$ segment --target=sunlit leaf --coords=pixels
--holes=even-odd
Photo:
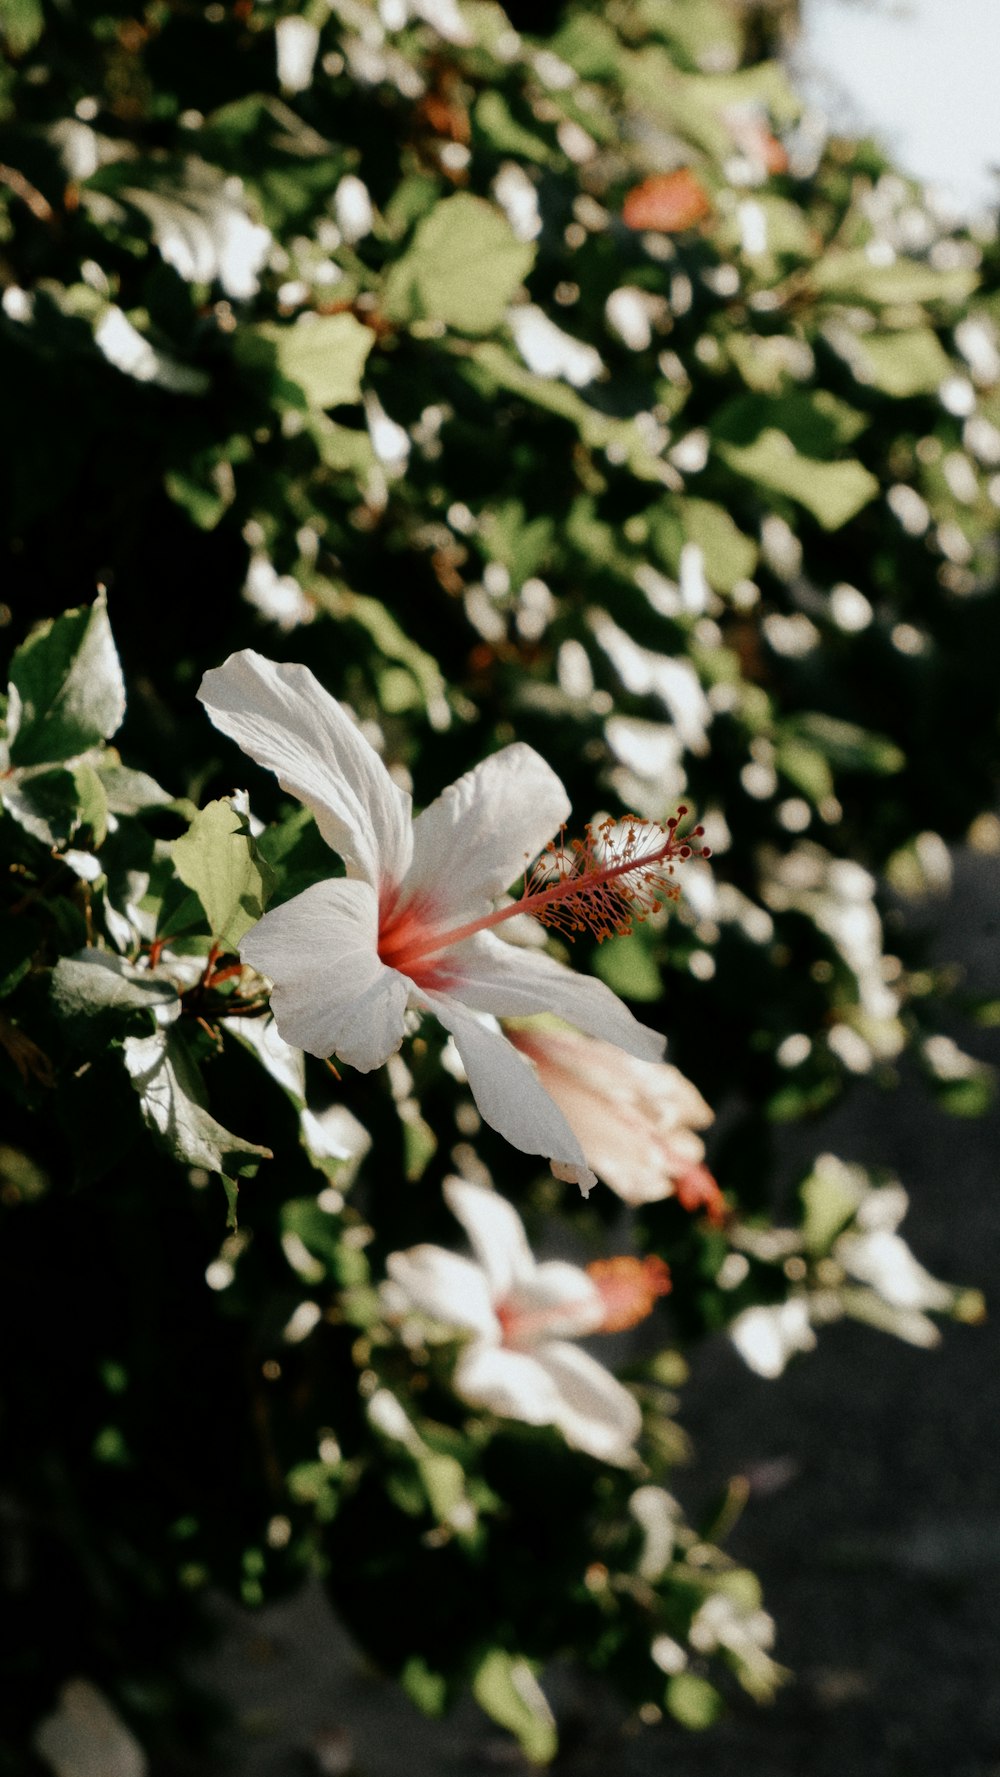
[[[39,625],[14,655],[10,670],[10,705],[8,715],[11,763],[16,766],[63,762],[116,733],[125,711],[124,681],[107,614],[106,599],[102,593],[90,604]]]
[[[828,463],[800,455],[784,432],[767,427],[752,445],[738,446],[719,442],[717,451],[730,468],[765,490],[787,496],[809,511],[826,530],[838,530],[878,494],[878,480],[856,459]]]
[[[50,991],[53,1005],[61,1018],[76,1024],[100,1020],[102,1030],[127,1023],[130,1015],[151,1013],[159,1008],[179,1006],[176,988],[169,981],[157,980],[120,957],[96,950],[86,950],[74,956],[60,958],[53,972]]]
[[[919,304],[940,302],[949,305],[962,304],[980,282],[977,271],[963,267],[938,269],[922,261],[901,257],[886,264],[874,261],[864,249],[831,252],[820,257],[810,269],[810,282],[824,295],[868,303],[874,306]]]
[[[359,402],[361,395],[361,375],[375,340],[375,334],[348,312],[325,316],[310,316],[294,325],[282,327],[265,325],[258,329],[259,336],[273,344],[276,365],[282,376],[299,386],[311,406],[322,409]]]
[[[213,801],[197,814],[187,834],[173,842],[171,852],[178,877],[200,897],[214,943],[233,950],[248,930],[261,919],[273,884],[273,873],[257,852],[246,819],[227,800]]]
[[[723,1707],[722,1699],[715,1687],[705,1678],[690,1672],[680,1672],[670,1676],[666,1689],[666,1705],[670,1714],[688,1730],[701,1731],[712,1726],[720,1717]]]
[[[517,1737],[527,1757],[535,1763],[546,1763],[553,1757],[557,1746],[556,1725],[549,1706],[529,1664],[524,1658],[496,1646],[488,1652],[480,1662],[472,1681],[473,1694],[485,1712]]]
[[[483,335],[498,326],[510,301],[535,261],[535,244],[519,240],[502,213],[490,203],[466,193],[458,193],[439,203],[419,224],[409,248],[392,266],[384,291],[385,307],[390,316],[403,322],[425,319],[438,320],[464,334]]]
[[[255,1175],[261,1160],[272,1158],[270,1149],[246,1141],[228,1131],[214,1119],[204,1104],[204,1089],[198,1072],[178,1032],[161,1030],[148,1037],[127,1037],[124,1044],[125,1065],[139,1098],[143,1119],[174,1158],[184,1164],[220,1174],[230,1181],[227,1191],[231,1224],[235,1226],[235,1179]]]

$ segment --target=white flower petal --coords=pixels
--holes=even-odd
[[[374,221],[374,213],[368,188],[357,175],[347,174],[339,182],[334,195],[333,204],[337,225],[344,240],[353,245],[371,232]]]
[[[503,1302],[505,1329],[508,1342],[524,1349],[541,1341],[579,1337],[598,1330],[605,1318],[605,1304],[597,1287],[584,1270],[566,1261],[552,1260],[535,1265],[530,1276],[515,1284]]]
[[[562,378],[576,388],[584,387],[605,369],[600,355],[594,347],[564,332],[537,306],[528,304],[508,308],[507,321],[519,353],[530,370],[541,376]]]
[[[461,1354],[454,1375],[454,1386],[460,1397],[472,1405],[482,1407],[500,1416],[512,1418],[534,1425],[553,1424],[560,1409],[559,1392],[551,1377],[534,1356],[475,1342]]]
[[[520,1151],[545,1157],[560,1165],[559,1177],[579,1183],[586,1193],[596,1182],[576,1139],[558,1108],[544,1091],[530,1067],[498,1031],[487,1029],[450,995],[421,990],[413,995],[415,1002],[429,1009],[454,1036],[476,1105],[485,1121]]]
[[[403,1252],[391,1253],[387,1261],[387,1271],[394,1284],[404,1291],[409,1303],[417,1310],[445,1324],[468,1329],[499,1344],[500,1328],[492,1307],[490,1290],[483,1270],[467,1258],[430,1244],[423,1244]]]
[[[487,910],[482,904],[500,897],[533,861],[569,814],[571,805],[559,778],[532,747],[517,742],[500,750],[458,779],[417,817],[413,830],[413,859],[405,884],[407,895],[431,900],[435,910],[454,918]]]
[[[509,945],[490,932],[482,932],[448,950],[447,961],[463,1004],[499,1017],[521,1017],[544,1012],[556,1015],[580,1029],[645,1061],[660,1062],[665,1048],[665,1037],[638,1022],[611,989],[594,977],[577,974],[545,954]]]
[[[87,1678],[75,1677],[65,1683],[60,1691],[58,1707],[39,1724],[33,1737],[34,1749],[58,1777],[145,1777],[148,1767],[144,1751],[101,1692]]]
[[[307,90],[312,82],[314,65],[319,46],[320,34],[316,25],[303,16],[285,16],[278,20],[275,26],[278,79],[284,93],[291,95]]]
[[[631,1461],[634,1444],[641,1430],[641,1415],[636,1400],[598,1361],[575,1346],[561,1341],[552,1341],[535,1349],[533,1356],[551,1377],[558,1391],[558,1409],[553,1419],[570,1445],[609,1463],[624,1466]]]
[[[367,882],[338,879],[317,883],[262,918],[240,943],[241,958],[274,983],[270,1004],[282,1039],[318,1058],[336,1054],[365,1073],[383,1064],[402,1044],[409,982],[381,962],[376,951],[378,910],[374,892]]]
[[[729,1337],[748,1367],[757,1374],[773,1380],[782,1374],[790,1357],[798,1352],[815,1348],[816,1338],[809,1321],[808,1303],[801,1297],[793,1297],[780,1304],[748,1308],[738,1315],[729,1328]]]
[[[453,1175],[444,1182],[443,1191],[449,1207],[461,1224],[473,1248],[478,1264],[488,1280],[493,1302],[504,1301],[516,1284],[528,1282],[535,1270],[535,1265],[520,1218],[511,1204],[496,1192]]]
[[[381,760],[341,708],[304,665],[272,663],[251,650],[243,650],[204,675],[198,694],[216,728],[233,739],[255,762],[275,772],[282,788],[306,804],[315,817],[323,838],[344,860],[348,877],[362,877],[375,888],[397,884],[405,874],[412,854],[411,799],[393,781]]]
[[[673,1193],[676,1180],[702,1161],[705,1146],[694,1130],[711,1123],[713,1114],[695,1087],[673,1065],[641,1061],[606,1043],[566,1027],[558,1028],[539,1021],[517,1024],[506,1031],[510,1041],[535,1064],[541,1083],[566,1117],[595,1173],[628,1203],[637,1204],[664,1199]]]
[[[411,0],[411,10],[436,30],[446,40],[461,47],[474,42],[473,34],[463,17],[455,0]]]
[[[851,1276],[868,1285],[890,1305],[902,1309],[947,1310],[953,1302],[954,1292],[934,1277],[919,1263],[906,1243],[900,1236],[885,1229],[860,1234],[850,1233],[842,1236],[835,1246],[834,1254]]]

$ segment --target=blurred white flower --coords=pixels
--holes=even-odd
[[[273,982],[272,1008],[284,1041],[319,1057],[335,1053],[364,1072],[379,1067],[400,1049],[409,1008],[434,1014],[455,1039],[480,1115],[523,1152],[544,1155],[585,1189],[595,1181],[577,1139],[529,1065],[500,1033],[495,1017],[554,1013],[650,1062],[662,1056],[663,1037],[639,1024],[605,984],[566,968],[538,950],[505,943],[490,929],[527,912],[552,921],[577,904],[605,904],[633,872],[641,896],[657,860],[677,855],[672,830],[657,853],[643,853],[633,866],[595,859],[585,876],[568,882],[544,863],[538,891],[512,904],[504,893],[566,819],[570,808],[562,784],[537,753],[521,742],[505,747],[459,779],[413,821],[410,800],[341,707],[302,665],[277,665],[246,649],[204,676],[199,694],[213,722],[313,812],[323,839],[345,860],[346,877],[318,882],[262,918],[241,943],[241,958]]]
[[[319,31],[316,25],[303,16],[283,16],[275,25],[278,82],[284,93],[291,95],[307,90],[312,82],[314,66],[319,44]]]
[[[175,393],[192,395],[203,394],[209,386],[209,378],[204,371],[181,363],[159,351],[138,331],[119,307],[112,304],[106,308],[94,331],[95,343],[108,362],[121,372],[140,382],[154,384]]]
[[[815,1347],[816,1338],[810,1324],[808,1303],[804,1297],[796,1296],[776,1305],[751,1307],[738,1315],[729,1328],[729,1337],[748,1367],[763,1378],[774,1379],[782,1374],[790,1357],[798,1352],[810,1351]]]
[[[706,574],[703,549],[694,541],[687,541],[681,547],[678,571],[678,582],[681,606],[685,613],[694,616],[703,614],[707,609],[710,598],[710,591]]]
[[[708,751],[707,729],[712,717],[711,709],[694,668],[687,660],[664,655],[644,648],[616,625],[607,613],[597,610],[590,615],[591,626],[600,645],[614,666],[625,689],[636,695],[653,694],[664,704],[684,746],[693,753],[703,754]]]
[[[206,163],[193,159],[186,162],[184,183],[170,191],[129,188],[120,194],[149,218],[155,242],[163,258],[188,282],[219,282],[228,296],[239,300],[251,298],[259,289],[259,273],[267,261],[274,241],[266,226],[253,222],[246,209],[242,181],[232,176],[226,178]]]
[[[750,1693],[762,1700],[769,1699],[785,1674],[769,1654],[775,1639],[774,1620],[756,1604],[739,1598],[724,1590],[719,1590],[705,1599],[692,1620],[688,1634],[691,1646],[701,1653],[708,1654],[722,1647],[738,1662],[740,1680]]]
[[[866,1031],[869,1041],[877,1038],[879,1055],[890,1051],[884,1046],[894,1041],[895,1020],[899,1004],[898,995],[882,977],[883,933],[875,901],[876,885],[874,878],[854,860],[834,858],[819,845],[806,841],[784,856],[769,850],[764,853],[764,899],[774,912],[793,908],[809,917],[831,940],[856,979],[860,1008],[870,1019],[885,1026],[881,1032]]]
[[[100,1691],[87,1679],[78,1676],[64,1684],[60,1692],[58,1708],[40,1723],[33,1736],[34,1750],[58,1777],[146,1777],[147,1761],[142,1748]]]
[[[469,46],[474,40],[473,34],[463,17],[455,0],[407,0],[410,11],[432,27],[445,40],[458,46]]]
[[[839,1237],[831,1254],[849,1275],[872,1288],[892,1307],[946,1312],[954,1303],[955,1291],[932,1276],[915,1258],[906,1242],[896,1232],[909,1208],[908,1194],[902,1185],[896,1183],[870,1189],[860,1203],[852,1227]]]
[[[598,376],[604,367],[600,355],[595,348],[571,336],[555,325],[541,309],[532,304],[521,304],[507,309],[507,321],[519,352],[529,369],[541,376],[562,378],[576,388],[584,387]]]
[[[605,302],[605,319],[610,330],[632,351],[646,350],[652,342],[654,323],[665,313],[666,305],[663,298],[631,285],[624,285],[614,289]]]
[[[294,576],[278,574],[268,556],[260,551],[251,556],[243,589],[243,597],[267,619],[275,623],[280,630],[286,633],[299,625],[311,622],[317,609]]]
[[[671,1559],[675,1545],[677,1529],[682,1521],[682,1513],[677,1501],[661,1487],[650,1484],[637,1488],[629,1498],[629,1510],[644,1533],[644,1546],[637,1567],[640,1577],[653,1583],[659,1579]]]
[[[400,474],[404,470],[410,454],[411,443],[408,433],[387,414],[378,397],[373,391],[369,390],[364,393],[364,408],[369,435],[374,453],[378,459],[391,473]]]
[[[634,1398],[593,1358],[568,1341],[601,1330],[616,1330],[645,1316],[666,1286],[666,1268],[661,1261],[629,1259],[606,1261],[584,1270],[563,1261],[536,1262],[528,1246],[522,1223],[511,1205],[491,1190],[453,1177],[443,1185],[447,1203],[465,1229],[475,1255],[473,1260],[429,1244],[391,1254],[386,1265],[394,1290],[389,1300],[472,1335],[456,1363],[454,1389],[467,1403],[525,1423],[557,1426],[569,1444],[611,1464],[629,1465],[642,1419]]]
[[[714,1222],[723,1219],[725,1205],[717,1184],[703,1163],[704,1145],[696,1131],[710,1124],[714,1115],[695,1086],[671,1064],[638,1060],[607,1043],[568,1028],[535,1021],[504,1026],[509,1040],[531,1061],[544,1088],[560,1108],[579,1141],[589,1165],[627,1204],[636,1205],[676,1195],[685,1209],[706,1211]]]
[[[605,738],[616,763],[607,775],[623,806],[649,818],[660,819],[668,807],[672,808],[682,799],[686,785],[686,775],[682,761],[684,748],[676,729],[671,724],[613,715],[605,723]]]
[[[541,232],[542,222],[535,185],[521,166],[514,161],[504,161],[493,181],[492,187],[493,195],[504,212],[513,231],[520,241],[534,240]]]
[[[360,178],[353,174],[345,174],[339,182],[334,195],[334,215],[343,240],[353,245],[371,232],[374,220],[374,213],[368,188]]]

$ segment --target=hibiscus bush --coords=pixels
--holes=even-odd
[[[711,0],[576,0],[532,7],[484,0],[320,0],[315,4],[0,0],[0,382],[5,398],[3,630],[8,660],[0,771],[0,1293],[8,1674],[0,1771],[55,1770],[99,1691],[154,1759],[205,1743],[212,1721],[184,1673],[221,1593],[254,1607],[319,1574],[357,1642],[431,1713],[466,1690],[541,1763],[558,1745],[544,1669],[559,1654],[611,1679],[643,1717],[707,1726],[738,1687],[765,1701],[782,1678],[757,1582],[718,1546],[730,1513],[690,1526],[675,1499],[686,1347],[724,1328],[752,1368],[771,1376],[842,1314],[927,1345],[941,1316],[976,1317],[978,1297],[930,1277],[904,1242],[905,1183],[824,1151],[792,1177],[781,1138],[866,1077],[888,1090],[911,1060],[947,1112],[976,1115],[993,1081],[954,1037],[974,1003],[925,948],[954,840],[996,850],[1000,364],[996,234],[957,226],[868,146],[826,140],[770,54],[768,14]]]

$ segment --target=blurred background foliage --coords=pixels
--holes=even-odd
[[[1000,361],[995,230],[956,227],[870,146],[825,139],[775,60],[779,13],[710,0],[576,0],[533,7],[482,0],[317,0],[310,6],[0,0],[0,384],[4,397],[2,632],[10,659],[1,830],[0,1029],[5,1611],[12,1631],[0,1770],[25,1772],[24,1745],[65,1679],[81,1672],[104,1690],[156,1760],[209,1733],[212,1711],[182,1678],[214,1591],[259,1603],[318,1570],[355,1635],[431,1711],[466,1686],[537,1758],[552,1756],[555,1731],[533,1674],[564,1650],[693,1727],[711,1722],[733,1677],[760,1697],[778,1681],[756,1583],[713,1545],[721,1523],[685,1528],[664,1488],[686,1445],[674,1418],[684,1342],[725,1325],[758,1368],[810,1343],[813,1324],[850,1312],[924,1344],[937,1336],[924,1310],[976,1314],[975,1298],[857,1256],[877,1232],[895,1239],[906,1192],[825,1155],[794,1189],[775,1172],[783,1124],[813,1117],[864,1075],[890,1087],[912,1065],[956,1115],[983,1110],[993,1081],[955,1042],[958,1015],[996,1019],[923,955],[933,896],[947,883],[949,841],[996,849]],[[722,1228],[666,1199],[624,1216],[606,1189],[584,1206],[481,1126],[430,1025],[387,1071],[342,1080],[268,1056],[264,1021],[233,1016],[246,984],[212,974],[240,936],[214,894],[216,845],[233,845],[257,899],[285,898],[332,868],[308,818],[206,724],[193,696],[203,670],[243,645],[310,665],[425,804],[461,771],[514,737],[535,745],[566,782],[580,823],[604,809],[664,819],[683,798],[705,824],[714,859],[687,865],[680,906],[613,944],[573,951],[669,1036],[670,1054],[719,1113],[708,1156],[732,1212]],[[455,1244],[439,1181],[486,1168],[536,1234],[580,1256],[627,1244],[668,1258],[675,1287],[652,1336],[620,1353],[646,1412],[643,1482],[565,1449],[555,1433],[469,1415],[449,1390],[448,1350],[401,1344],[376,1293],[388,1252],[424,1238]],[[198,807],[240,788],[220,827],[191,825]],[[390,1394],[411,1430],[367,1407]]]

